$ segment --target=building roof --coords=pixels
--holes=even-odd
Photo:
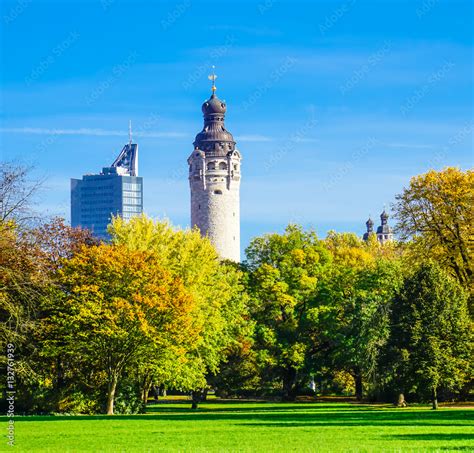
[[[380,216],[381,221],[381,225],[377,228],[377,234],[392,234],[393,232],[392,228],[388,225],[388,220],[389,216],[384,209]]]
[[[115,160],[111,166],[111,168],[116,168],[119,175],[138,176],[138,145],[130,142],[125,145],[119,155]]]
[[[226,110],[226,104],[215,95],[215,87],[213,84],[213,91],[211,97],[203,103],[202,108],[204,119],[204,126],[201,132],[198,133],[193,144],[197,148],[207,153],[217,156],[224,156],[235,150],[235,142],[231,133],[226,130],[224,122]]]

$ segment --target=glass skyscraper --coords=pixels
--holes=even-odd
[[[90,229],[95,236],[101,239],[108,239],[107,227],[111,220],[112,215],[121,217],[126,220],[143,212],[143,178],[138,176],[138,144],[133,144],[130,137],[129,143],[125,145],[118,157],[110,167],[104,167],[100,174],[85,175],[80,179],[71,179],[71,224],[74,228],[78,226]]]

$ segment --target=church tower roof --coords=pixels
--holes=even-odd
[[[367,231],[363,236],[363,240],[366,241],[368,240],[370,234],[373,233],[373,229],[374,223],[370,215],[368,219],[366,222]]]
[[[374,222],[373,221],[370,216],[369,217],[366,223],[367,228],[367,232],[371,232],[373,229]]]
[[[212,82],[212,93],[209,99],[204,102],[202,106],[202,110],[204,118],[204,125],[202,131],[197,134],[194,143],[194,147],[201,150],[210,155],[225,156],[229,152],[235,151],[235,142],[231,133],[226,130],[224,122],[227,107],[225,101],[218,98],[215,92],[217,89],[215,85],[215,80],[217,77],[213,72],[209,77]]]
[[[393,230],[392,229],[388,224],[388,220],[389,216],[384,209],[380,216],[381,221],[381,225],[377,228],[377,233],[380,234],[393,234]]]

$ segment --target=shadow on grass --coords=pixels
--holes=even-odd
[[[169,407],[167,403],[150,405],[146,408],[148,413],[203,413],[210,412],[214,413],[223,412],[229,413],[236,412],[274,412],[297,411],[303,412],[310,411],[349,411],[380,410],[384,407],[370,406],[357,406],[329,404],[313,403],[294,404],[290,403],[279,403],[281,404],[258,402],[258,406],[250,405],[245,407],[245,403],[240,402],[241,407],[234,407],[224,404],[220,407],[213,407],[216,403],[212,401],[207,407],[207,403],[201,403],[197,412],[194,410],[190,409],[191,402],[187,403],[186,407]],[[394,406],[388,405],[385,407],[392,407]]]
[[[316,404],[310,405],[295,405],[287,404],[258,407],[206,408],[204,403],[201,409],[196,411],[186,408],[177,408],[153,406],[152,413],[148,415],[82,416],[30,416],[17,418],[15,422],[26,422],[30,421],[43,422],[53,421],[104,420],[110,421],[125,420],[170,421],[189,423],[195,421],[213,421],[218,422],[225,421],[236,424],[256,427],[269,426],[285,428],[299,427],[338,426],[429,426],[437,427],[444,426],[468,426],[474,419],[474,410],[444,410],[434,411],[417,409],[413,410],[397,409],[386,410],[369,406],[341,406],[336,411],[333,404]]]
[[[469,434],[461,433],[425,433],[423,434],[400,434],[387,436],[394,440],[400,439],[401,440],[424,441],[453,441],[470,440],[474,440],[474,436]]]

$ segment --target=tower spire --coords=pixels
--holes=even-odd
[[[129,120],[129,144],[130,148],[132,144],[132,122],[133,121]]]
[[[215,81],[217,77],[217,76],[215,73],[215,67],[216,66],[212,65],[212,75],[211,73],[208,77],[212,82],[212,95],[215,95],[215,92],[217,89],[215,85]]]

